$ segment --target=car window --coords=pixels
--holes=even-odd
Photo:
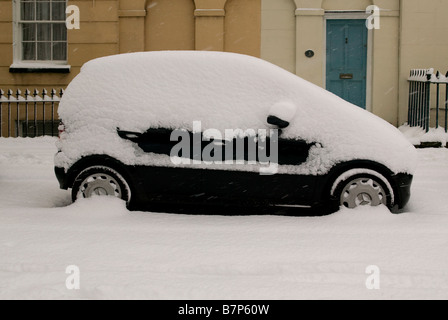
[[[171,150],[172,146],[176,143],[170,141],[171,130],[162,128],[153,128],[155,129],[150,129],[141,135],[137,143],[142,150],[146,152],[150,152],[159,154],[163,154],[170,155]]]
[[[211,138],[206,140],[202,132],[196,133],[189,131],[176,130],[161,128],[152,128],[143,133],[139,133],[117,130],[120,137],[136,142],[143,151],[150,153],[162,154],[195,160],[212,162],[225,161],[239,161],[260,162],[264,163],[269,162],[277,162],[281,165],[297,165],[306,161],[311,145],[300,139],[294,139],[276,138],[252,136],[238,137],[228,140]],[[277,155],[273,154],[277,151]]]
[[[310,148],[314,144],[309,144],[303,140],[297,139],[285,139],[280,137],[278,141],[278,163],[281,165],[297,165],[305,162],[308,156]]]

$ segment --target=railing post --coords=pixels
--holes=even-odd
[[[48,96],[47,93],[48,93],[46,89],[44,88],[42,91],[42,100],[43,116],[43,134],[41,135],[45,136],[46,135],[45,124],[45,120],[46,116],[45,107],[46,96]]]
[[[51,136],[54,136],[54,98],[56,94],[56,90],[53,88],[51,91]]]
[[[414,82],[412,80],[409,85],[409,89],[408,108],[408,121],[407,121],[410,126],[412,126],[413,120],[413,86]],[[412,69],[410,72],[410,77],[412,77]]]
[[[4,136],[3,135],[2,120],[3,122],[2,118],[2,114],[3,112],[2,109],[2,100],[4,93],[4,92],[1,88],[0,90],[0,137]]]
[[[10,89],[9,88],[7,92],[8,102],[8,137],[11,137],[11,97],[13,94],[12,90]]]
[[[422,82],[419,83],[420,89],[420,93],[421,91],[419,102],[419,117],[418,126],[422,127],[423,129],[424,125],[424,118],[425,114],[424,110],[424,106],[426,98],[426,87],[424,83]]]
[[[445,91],[445,121],[444,125],[445,124],[444,128],[446,133],[448,132],[448,81],[447,82],[446,84]],[[447,72],[446,76],[447,80],[448,80],[448,72]]]
[[[437,82],[436,87],[437,92],[436,95],[436,130],[439,126],[439,109],[440,91],[440,84],[441,83]],[[436,75],[437,79],[440,79],[440,74],[438,70]]]
[[[36,89],[35,88],[33,93],[34,99],[34,137],[37,137],[37,99],[39,91]]]
[[[19,107],[20,101],[21,93],[20,89],[17,89],[16,94],[16,100],[17,98],[16,105],[16,137],[19,137],[19,127],[20,109],[20,105]]]
[[[430,110],[430,87],[431,83],[428,78],[428,82],[425,83],[426,89],[426,93],[425,110],[425,116],[424,121],[425,119],[424,126],[426,132],[430,131],[429,130]]]
[[[29,117],[28,102],[28,98],[30,95],[30,90],[26,89],[24,94],[25,100],[25,126],[26,128],[24,134],[25,137],[28,137],[29,133],[28,134],[29,122]]]

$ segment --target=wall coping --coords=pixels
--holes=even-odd
[[[142,9],[142,10],[129,9],[127,10],[118,10],[118,16],[121,17],[145,17],[147,13],[146,10]]]
[[[225,10],[223,9],[195,9],[194,14],[195,17],[205,17],[203,16],[210,17],[224,17],[225,15]]]

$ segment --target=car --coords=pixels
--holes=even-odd
[[[337,211],[340,207],[355,208],[361,206],[385,205],[393,212],[401,212],[409,200],[411,185],[416,163],[416,150],[394,126],[376,116],[281,68],[259,58],[233,53],[197,51],[160,51],[122,54],[104,57],[87,62],[66,89],[58,110],[61,123],[55,158],[55,172],[61,188],[71,190],[73,200],[101,195],[112,196],[124,200],[130,210],[164,210],[171,205],[181,212],[185,208],[227,208],[232,206],[266,212],[301,209],[323,214]]]

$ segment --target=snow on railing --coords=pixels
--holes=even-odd
[[[444,124],[445,132],[447,132],[448,128],[448,72],[444,76],[438,71],[434,74],[434,68],[428,69],[411,69],[408,81],[410,82],[409,91],[408,114],[408,124],[412,127],[418,126],[424,128],[428,133],[430,124],[431,94],[431,85],[436,84],[436,104],[435,108],[436,112],[436,128],[439,128],[439,116],[441,96],[440,85],[445,85],[445,96],[443,101],[445,114]]]
[[[36,89],[32,92],[27,89],[23,92],[18,89],[14,91],[10,89],[5,91],[0,88],[0,137],[33,137],[47,135],[55,136],[59,132],[57,131],[59,121],[55,113],[55,109],[64,93],[63,88],[58,91],[52,88],[50,91],[43,89],[41,93]]]
[[[428,82],[437,83],[448,83],[448,71],[446,75],[442,75],[438,70],[435,74],[433,68],[429,68],[431,69],[413,69],[410,71],[410,75],[408,79],[408,81]]]

